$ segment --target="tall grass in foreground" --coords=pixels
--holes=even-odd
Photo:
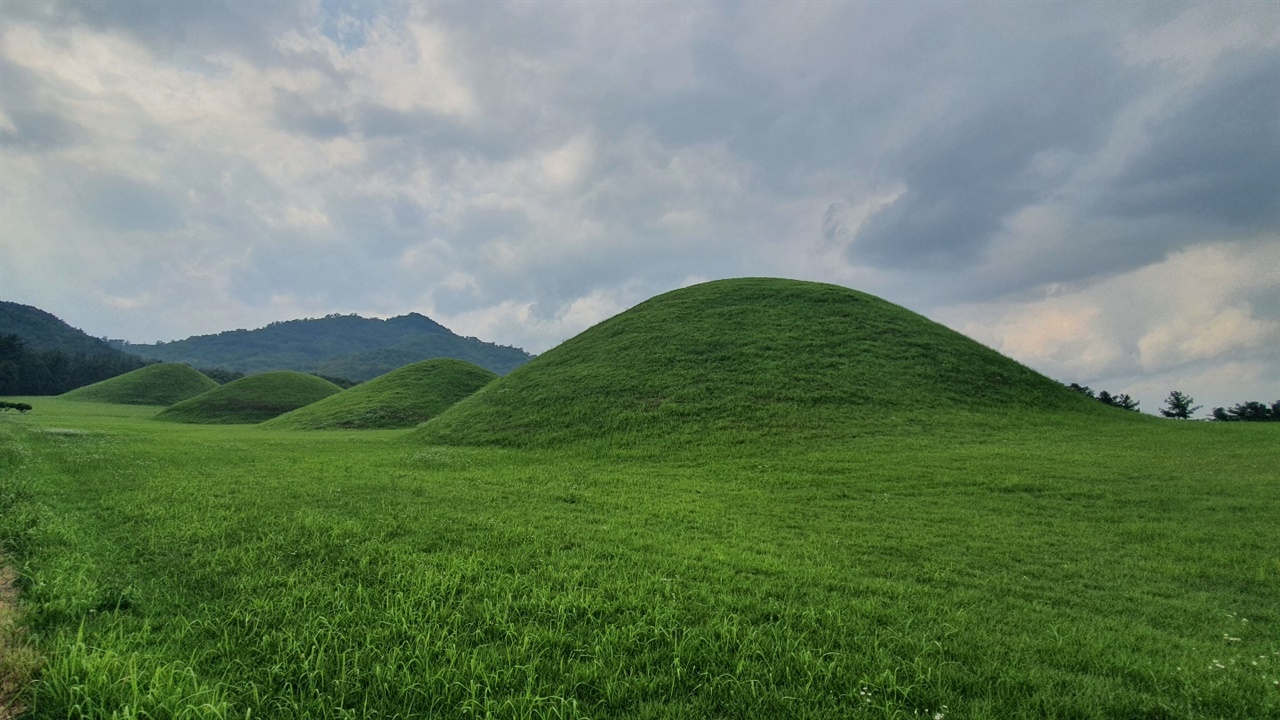
[[[148,422],[140,409],[36,400],[33,415],[0,419],[0,546],[19,572],[25,618],[45,666],[25,696],[32,718],[395,718],[444,717],[561,718],[1255,718],[1280,716],[1280,541],[1273,527],[1280,508],[1274,469],[1274,427],[1146,422],[1099,423],[1094,416],[1052,418],[1015,427],[947,425],[944,433],[909,428],[856,439],[730,443],[719,453],[668,454],[652,445],[612,454],[601,446],[544,451],[449,448],[407,443],[399,431],[316,434]]]

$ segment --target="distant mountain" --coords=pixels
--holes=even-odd
[[[122,344],[123,348],[144,358],[184,363],[199,367],[221,367],[249,374],[277,370],[290,370],[358,380],[367,380],[408,364],[434,358],[449,357],[467,361],[503,375],[533,357],[519,348],[493,344],[470,337],[462,337],[423,315],[412,313],[388,319],[366,318],[356,315],[330,315],[323,318],[276,322],[255,330],[240,329],[158,344]]]
[[[93,337],[82,331],[72,327],[54,315],[34,307],[6,301],[0,301],[0,335],[13,334],[20,338],[28,350],[39,351],[59,351],[72,355],[96,355],[117,356],[122,351],[111,346],[107,341]]]
[[[54,315],[34,307],[0,300],[0,396],[35,395],[54,395],[120,375],[141,368],[146,364],[141,358],[122,351],[69,325]]]

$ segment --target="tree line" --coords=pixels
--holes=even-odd
[[[17,334],[1,334],[0,339],[0,396],[56,395],[143,367],[148,363],[141,359],[124,353],[108,354],[71,353],[63,350],[32,350]]]
[[[1215,407],[1207,419],[1224,422],[1247,422],[1280,421],[1280,401],[1269,403],[1257,401],[1248,401],[1229,408]],[[1189,419],[1203,406],[1194,404],[1194,398],[1180,390],[1173,390],[1165,401],[1165,406],[1159,409],[1160,415],[1166,418],[1177,419]],[[1128,410],[1138,411],[1139,402],[1125,394],[1114,395],[1104,390],[1096,393],[1087,386],[1071,383],[1069,388],[1105,404]]]
[[[1100,391],[1095,394],[1093,390],[1087,386],[1082,386],[1076,383],[1071,383],[1068,387],[1073,390],[1105,404],[1111,406],[1133,411],[1138,411],[1140,403],[1127,394],[1122,394],[1114,395],[1105,390]]]
[[[1280,421],[1280,400],[1269,403],[1254,401],[1247,401],[1229,408],[1215,407],[1210,414],[1210,420],[1225,422],[1255,422]],[[1194,405],[1194,399],[1185,393],[1174,389],[1166,400],[1166,407],[1159,410],[1163,417],[1176,419],[1190,419],[1192,414],[1203,406]]]
[[[39,396],[56,395],[123,374],[160,361],[142,359],[123,352],[96,354],[75,353],[62,350],[36,350],[29,348],[23,339],[15,334],[0,334],[0,396]],[[219,384],[224,384],[244,377],[245,373],[220,367],[196,369]],[[347,389],[359,383],[346,378],[320,375],[325,379]]]

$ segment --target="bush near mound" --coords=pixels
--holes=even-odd
[[[414,363],[385,374],[360,385],[264,423],[264,427],[287,429],[363,429],[411,427],[429,420],[498,377],[495,373],[471,363],[451,358],[439,358]]]
[[[167,406],[196,396],[217,387],[217,383],[200,372],[186,365],[175,363],[162,363],[151,365],[65,393],[59,397],[69,400],[118,404]]]
[[[839,286],[790,280],[750,278],[709,282],[660,295],[591,328],[492,383],[423,426],[415,436],[427,442],[521,446],[553,445],[591,437],[616,443],[649,438],[698,442],[718,434],[788,433],[795,437],[857,435],[894,425],[965,421],[981,416],[986,423],[1010,411],[1070,408],[1096,414],[1100,405],[954,331],[885,300]]]
[[[250,376],[231,382],[169,407],[157,415],[155,419],[176,422],[214,424],[250,424],[262,422],[317,401],[342,391],[337,385],[316,376],[290,371],[277,371]]]

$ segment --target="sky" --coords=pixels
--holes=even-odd
[[[947,325],[1056,379],[1134,395],[1150,413],[1176,388],[1207,407],[1280,398],[1280,2],[977,3],[594,3],[170,2],[0,2],[0,7],[0,299],[35,305],[96,336],[151,342],[333,313],[386,317],[418,311],[465,335],[540,352],[653,295],[701,281],[744,275],[832,282],[877,295]]]

